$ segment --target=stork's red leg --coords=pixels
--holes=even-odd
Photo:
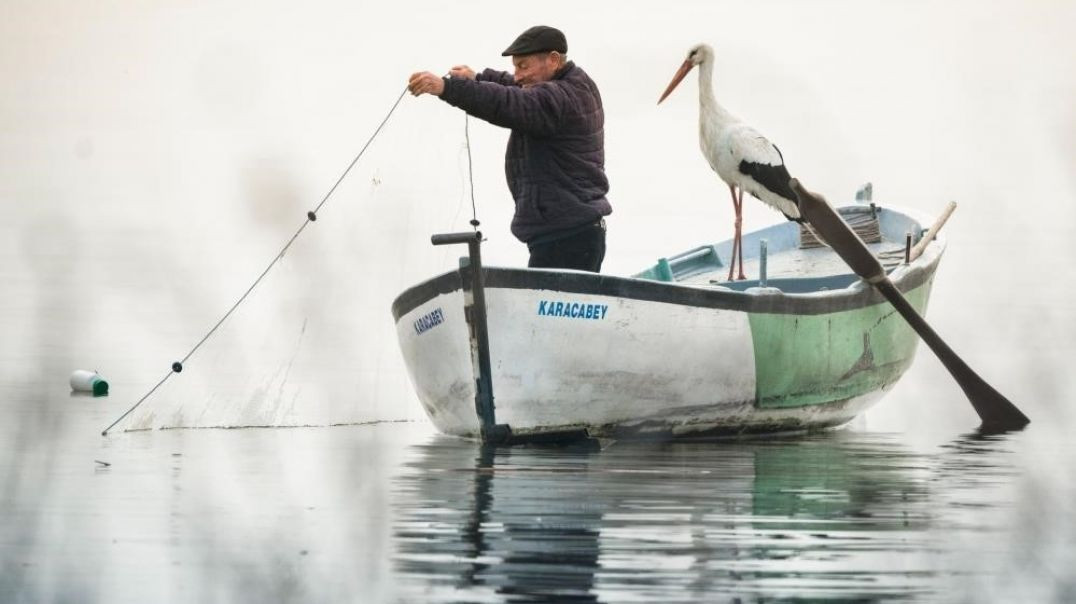
[[[742,251],[743,247],[742,238],[742,203],[743,191],[741,187],[737,192],[736,209],[736,237],[738,253],[738,264],[739,268],[738,279],[745,281],[746,277],[743,271],[743,264]]]
[[[738,227],[734,230],[733,245],[729,260],[729,274],[727,280],[729,281],[733,280],[734,271],[736,260],[736,256],[739,244],[738,231]],[[730,184],[729,187],[734,209],[734,213],[737,217],[739,213],[737,203],[737,192],[735,186]]]

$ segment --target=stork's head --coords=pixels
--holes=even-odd
[[[676,87],[695,66],[710,62],[713,57],[713,51],[712,47],[705,43],[701,43],[694,46],[689,50],[686,58],[674,76],[672,80],[657,103],[660,104]]]

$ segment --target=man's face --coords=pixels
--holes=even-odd
[[[512,56],[512,60],[515,68],[514,75],[515,82],[524,88],[543,82],[551,80],[559,67],[559,53],[554,51],[525,55]]]

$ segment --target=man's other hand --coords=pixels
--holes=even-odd
[[[408,85],[408,90],[415,96],[419,96],[423,94],[432,94],[436,96],[440,96],[444,89],[444,83],[441,77],[429,72],[418,72],[411,75]]]
[[[452,77],[462,78],[472,80],[474,80],[476,76],[475,71],[466,65],[458,65],[452,67],[449,73]]]

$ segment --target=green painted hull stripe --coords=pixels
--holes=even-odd
[[[756,369],[756,401],[759,408],[789,408],[828,403],[875,391],[896,381],[911,364],[919,338],[888,301],[867,307],[822,314],[805,315],[749,313]],[[921,314],[925,312],[932,280],[924,283],[904,295]]]

